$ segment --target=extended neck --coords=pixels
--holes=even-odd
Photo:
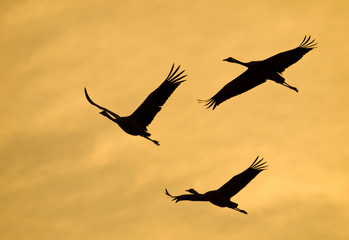
[[[196,193],[192,192],[192,196],[191,194],[188,200],[195,201],[208,201],[208,200],[204,194],[202,194],[195,192]]]
[[[248,64],[240,61],[231,57],[228,58],[223,60],[224,61],[231,62],[232,63],[236,63],[242,65],[246,67],[248,67]]]

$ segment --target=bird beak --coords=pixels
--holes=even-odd
[[[223,61],[227,61],[229,59],[223,59]]]

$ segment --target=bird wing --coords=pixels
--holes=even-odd
[[[208,108],[212,107],[213,111],[218,105],[227,100],[235,96],[243,93],[261,84],[267,80],[261,77],[260,77],[254,72],[248,69],[243,73],[233,80],[227,84],[217,93],[211,98],[207,100],[198,100],[201,104],[201,102],[204,102],[206,107]]]
[[[242,189],[254,178],[262,171],[266,169],[267,166],[263,165],[267,162],[262,162],[263,158],[259,160],[258,161],[258,157],[257,157],[250,167],[241,173],[235,176],[217,190],[217,192],[230,198],[236,194]]]
[[[180,66],[177,67],[175,71],[173,71],[175,65],[173,64],[169,74],[163,83],[147,97],[141,105],[134,111],[130,117],[136,120],[140,123],[145,127],[149,125],[152,121],[156,115],[161,109],[163,105],[175,90],[181,83],[186,80],[180,80],[187,76],[185,75],[181,76],[184,70],[177,74],[178,70],[179,70]]]
[[[86,88],[84,88],[85,95],[89,103],[93,105],[102,110],[107,112],[113,116],[118,118],[120,117],[113,112],[108,109],[101,106],[93,102],[89,96],[87,92]]]
[[[311,36],[307,37],[306,35],[300,45],[296,48],[283,52],[282,52],[264,60],[263,63],[267,68],[277,72],[281,74],[284,70],[298,61],[308,52],[316,47],[317,43],[314,43],[315,39],[314,39],[310,41]]]

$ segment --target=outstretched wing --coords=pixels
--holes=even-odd
[[[201,195],[189,194],[185,194],[177,196],[174,196],[170,194],[167,190],[166,188],[165,190],[165,194],[173,199],[171,200],[176,202],[185,200],[190,201],[208,201],[204,199]]]
[[[259,76],[254,72],[250,70],[246,70],[246,71],[233,80],[227,84],[217,93],[211,98],[207,100],[197,100],[201,103],[202,102],[206,104],[204,105],[208,108],[212,107],[213,111],[218,105],[227,100],[235,96],[243,93],[265,82],[267,80]]]
[[[306,35],[303,40],[299,46],[298,47],[291,50],[280,53],[273,56],[264,60],[263,63],[267,68],[277,72],[281,74],[284,70],[298,61],[308,52],[316,47],[317,43],[314,43],[315,39],[314,39],[310,41],[311,36],[307,37]]]
[[[113,112],[108,109],[101,106],[93,102],[89,96],[87,92],[86,88],[84,88],[85,95],[90,104],[91,104],[102,110],[107,112],[113,116],[119,118],[119,116]]]
[[[181,76],[184,71],[177,73],[180,67],[179,65],[175,71],[173,71],[175,65],[173,64],[169,74],[163,83],[147,97],[143,103],[136,109],[130,117],[134,118],[141,124],[145,127],[148,126],[156,115],[161,109],[163,105],[175,90],[181,83],[186,80],[181,80],[187,75]]]
[[[221,187],[217,190],[217,192],[230,198],[236,194],[242,189],[253,179],[262,171],[266,169],[267,166],[263,165],[267,162],[262,162],[263,158],[259,160],[258,161],[258,157],[257,157],[250,167],[241,173],[235,176]]]

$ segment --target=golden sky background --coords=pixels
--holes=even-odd
[[[216,239],[220,240],[271,239],[334,239],[341,240],[348,239],[349,205],[349,148],[348,76],[349,34],[348,1],[299,1],[219,1],[213,0],[191,1],[117,1],[75,0],[50,1],[40,0],[16,1],[2,0],[0,4],[0,97],[1,101],[0,154],[0,239],[68,240],[151,239]],[[207,99],[245,70],[242,66],[221,61],[230,56],[243,61],[262,60],[275,54],[298,46],[305,35],[311,35],[318,43],[318,48],[310,52],[283,74],[287,82],[299,88],[299,94],[271,81],[226,102],[213,111],[204,109],[195,99]],[[161,143],[160,148],[144,138],[127,135],[117,125],[98,114],[98,110],[87,102],[82,89],[87,88],[92,99],[122,116],[130,115],[151,91],[159,86],[168,74],[172,63],[180,64],[188,75],[186,83],[181,84],[149,127],[152,137]],[[249,166],[258,154],[268,162],[269,169],[261,173],[244,189],[232,199],[250,214],[244,215],[227,208],[219,208],[208,203],[182,202],[175,204],[163,194],[166,187],[174,196],[191,187],[200,192],[216,189]]]

